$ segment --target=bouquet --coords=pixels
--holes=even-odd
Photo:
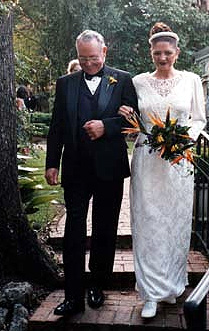
[[[150,148],[149,152],[158,152],[161,158],[167,160],[172,164],[178,164],[182,159],[186,159],[192,163],[194,162],[193,155],[191,148],[195,143],[193,139],[188,135],[188,131],[190,127],[186,126],[182,126],[178,124],[178,119],[174,119],[170,118],[170,108],[168,108],[166,115],[166,120],[162,121],[160,117],[156,114],[148,114],[149,117],[153,126],[150,132],[147,132],[139,116],[135,112],[126,120],[134,127],[128,128],[124,128],[122,132],[125,133],[132,133],[141,132],[147,136],[143,144],[148,145]]]

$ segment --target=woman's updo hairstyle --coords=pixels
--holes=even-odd
[[[154,34],[161,32],[168,32],[168,31],[172,32],[171,28],[169,26],[162,22],[158,22],[151,28],[150,33],[150,37]]]
[[[157,42],[162,41],[168,42],[174,46],[177,47],[177,46],[179,39],[177,34],[173,32],[169,26],[162,22],[156,22],[152,28],[151,27],[150,34],[149,43],[152,45],[156,44]]]

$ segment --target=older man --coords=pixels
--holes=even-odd
[[[93,197],[92,218],[92,231],[89,266],[90,272],[90,281],[88,291],[87,300],[90,307],[97,308],[103,304],[105,298],[103,290],[110,280],[113,268],[118,221],[123,191],[124,178],[130,175],[126,143],[121,132],[122,119],[118,112],[120,105],[126,105],[137,109],[137,99],[130,75],[126,72],[110,68],[104,64],[107,51],[103,36],[94,31],[86,30],[79,35],[76,40],[77,53],[82,71],[61,77],[57,80],[54,110],[48,137],[47,144],[46,172],[45,176],[49,185],[56,185],[58,181],[58,175],[61,157],[62,159],[62,177],[61,182],[64,189],[64,195],[67,213],[64,238],[63,256],[65,280],[65,300],[56,308],[54,313],[59,315],[72,314],[85,310],[85,259],[86,237],[86,221],[90,197]]]

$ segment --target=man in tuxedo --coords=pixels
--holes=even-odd
[[[122,133],[122,117],[118,114],[119,106],[126,105],[137,109],[137,99],[130,75],[126,72],[105,66],[105,59],[107,51],[103,36],[94,31],[86,30],[76,38],[77,54],[82,70],[73,74],[63,76],[57,80],[54,110],[47,141],[46,173],[45,178],[50,185],[57,185],[60,162],[62,158],[61,183],[64,189],[64,196],[67,214],[65,229],[63,249],[63,256],[65,280],[65,300],[53,312],[58,315],[71,315],[85,310],[85,267],[86,221],[90,197],[93,197],[92,216],[92,231],[89,266],[90,272],[90,279],[87,300],[90,307],[97,308],[103,304],[105,298],[103,290],[110,280],[113,268],[118,221],[123,191],[124,178],[129,176],[130,172],[127,151],[127,146]]]

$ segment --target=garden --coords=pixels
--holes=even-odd
[[[36,104],[32,111],[27,109],[17,113],[17,136],[18,152],[31,158],[18,160],[25,167],[37,168],[39,169],[26,175],[33,178],[33,193],[30,197],[31,201],[23,202],[26,208],[27,216],[32,227],[37,229],[46,227],[63,204],[62,189],[56,186],[56,191],[45,184],[44,176],[45,143],[53,107],[56,79],[60,76],[66,74],[68,63],[71,59],[76,57],[75,38],[82,30],[89,28],[99,31],[104,35],[108,46],[107,64],[130,72],[133,76],[138,73],[152,70],[152,63],[149,55],[149,46],[146,41],[149,29],[153,22],[160,19],[173,27],[181,36],[181,56],[177,65],[179,69],[193,70],[201,75],[201,69],[191,60],[194,52],[208,45],[208,15],[204,9],[197,6],[191,5],[190,1],[172,1],[168,3],[164,0],[148,2],[144,1],[133,1],[129,2],[122,0],[116,2],[112,1],[71,1],[63,0],[58,4],[54,0],[30,2],[26,0],[5,1],[5,3],[13,3],[13,14],[14,20],[13,41],[15,60],[15,91],[21,86],[27,87],[31,97],[34,98]],[[31,210],[32,200],[35,205]],[[22,173],[20,173],[22,183]],[[39,198],[35,199],[36,194]]]
[[[48,232],[53,219],[62,214],[64,209],[63,192],[60,185],[51,187],[47,185],[44,177],[46,149],[46,139],[53,108],[56,79],[66,73],[68,63],[71,59],[76,58],[75,39],[80,32],[89,28],[99,31],[104,35],[108,47],[107,64],[130,72],[132,76],[142,72],[151,71],[153,67],[149,54],[149,46],[147,42],[148,31],[153,23],[160,19],[173,27],[181,36],[181,56],[177,64],[179,70],[183,69],[202,74],[201,68],[194,63],[193,58],[194,53],[208,45],[208,32],[209,28],[208,13],[205,9],[186,0],[179,1],[154,0],[150,2],[142,0],[131,1],[121,0],[117,1],[81,0],[73,1],[63,0],[59,1],[51,0],[44,1],[12,0],[0,1],[0,61],[1,65],[0,76],[0,120],[1,124],[0,145],[0,273],[1,286],[9,279],[25,279],[34,284],[42,284],[47,287],[55,288],[60,282],[60,275],[57,263],[49,253],[46,245]],[[29,93],[29,97],[35,99],[35,106],[16,110],[15,105],[18,88],[25,85]],[[133,138],[128,142],[130,154],[133,147]]]

